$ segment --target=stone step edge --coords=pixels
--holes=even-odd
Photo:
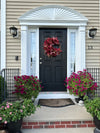
[[[22,127],[22,129],[37,129],[44,128],[42,129],[47,128],[84,128],[91,127],[95,127],[95,126],[93,121],[44,121],[46,122],[42,121],[36,122],[38,121],[34,122],[23,122]]]

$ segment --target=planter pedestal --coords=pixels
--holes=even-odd
[[[8,133],[22,133],[21,130],[22,120],[22,119],[15,122],[11,122],[7,124],[7,127]]]
[[[96,116],[93,117],[93,120],[97,130],[98,129],[100,131],[100,120],[98,120],[98,118]],[[100,133],[100,132],[99,133]]]
[[[100,130],[96,128],[94,129],[94,133],[100,133]]]
[[[83,106],[84,106],[84,101],[82,100],[80,100],[78,104],[78,105]]]
[[[94,122],[94,123],[96,127],[94,130],[94,133],[100,133],[100,120],[98,120],[98,118],[96,116],[93,118]]]

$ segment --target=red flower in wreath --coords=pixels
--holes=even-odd
[[[51,38],[47,38],[44,42],[43,46],[45,54],[49,57],[55,57],[61,53],[62,51],[60,48],[60,44],[58,39],[56,38],[58,37],[55,37]],[[55,47],[58,46],[58,48]]]

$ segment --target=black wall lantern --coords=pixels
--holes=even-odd
[[[10,33],[13,37],[17,37],[18,35],[17,31],[18,29],[17,28],[13,26],[13,27],[8,28],[10,29]]]
[[[94,38],[97,32],[97,28],[91,28],[89,31],[89,36],[90,38]]]

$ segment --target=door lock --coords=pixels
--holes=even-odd
[[[42,58],[39,59],[42,60]]]
[[[42,62],[39,63],[42,64]]]

